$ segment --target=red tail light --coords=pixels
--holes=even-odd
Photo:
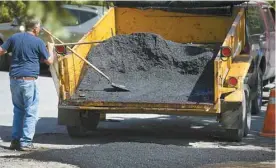
[[[238,79],[234,77],[230,77],[228,80],[228,84],[231,86],[236,86],[238,83]]]
[[[58,54],[66,54],[66,46],[55,46],[55,49]]]
[[[228,57],[232,56],[232,52],[231,48],[227,47],[222,47],[221,50],[221,55],[224,57]]]

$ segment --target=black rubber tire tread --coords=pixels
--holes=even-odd
[[[80,125],[75,126],[71,126],[67,125],[67,131],[70,137],[76,138],[79,137],[84,137],[88,135],[88,132],[96,129],[100,120],[100,113],[86,111],[80,112],[79,118],[80,116]]]
[[[83,137],[87,136],[87,132],[88,132],[84,127],[80,126],[67,126],[67,131],[70,137],[74,138]]]
[[[261,106],[258,102],[258,93],[257,93],[255,97],[252,101],[252,106],[251,113],[255,115],[256,115],[260,114],[261,110]],[[260,84],[261,86],[261,98],[262,100],[263,90],[263,83],[262,81],[263,75],[262,71],[259,67],[258,71],[257,84],[256,88],[257,86],[257,92],[258,92],[258,88]]]
[[[230,141],[240,142],[241,141],[243,137],[247,135],[250,129],[251,121],[251,113],[250,108],[251,104],[249,102],[248,104],[249,93],[250,93],[249,89],[246,85],[243,97],[243,101],[239,103],[226,103],[222,106],[222,110],[221,119],[220,121],[225,129],[226,129],[226,139]]]
[[[86,112],[86,114],[84,115],[81,114],[81,118],[80,119],[81,121],[81,125],[86,129],[92,131],[90,130],[95,130],[97,127],[100,120],[100,113],[92,112]]]
[[[246,115],[247,113],[245,120],[246,118],[245,122],[244,135],[245,138],[247,136],[250,131],[251,127],[251,117],[252,105],[252,101],[248,98],[250,98],[250,91],[248,86],[248,90],[247,88],[246,93],[247,91],[246,96]]]

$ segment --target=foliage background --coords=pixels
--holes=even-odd
[[[55,1],[21,1],[23,0],[18,1],[14,1],[4,0],[5,1],[0,1],[0,23],[11,22],[15,17],[24,16],[34,15],[40,19],[45,27],[46,27],[54,33],[54,34],[59,35],[65,35],[62,25],[61,21],[57,19],[60,18],[66,18],[67,21],[70,22],[69,18],[65,13],[60,10],[61,6],[65,4],[82,5],[94,5],[101,6],[105,5],[105,1],[103,0],[96,1],[82,0],[77,0]],[[268,1],[271,5],[275,8],[275,1]]]
[[[104,2],[103,0],[97,1],[80,0],[70,1],[15,1],[3,0],[5,1],[0,1],[0,14],[1,12],[0,19],[0,23],[7,22],[9,22],[15,17],[21,16],[27,14],[38,14],[41,18],[42,19],[46,20],[47,16],[48,15],[45,15],[44,11],[48,11],[47,14],[49,13],[53,13],[53,15],[57,15],[58,12],[61,5],[66,4],[70,4],[91,5],[103,6]],[[275,1],[268,1],[271,5],[275,8]]]
[[[28,15],[33,14],[39,15],[43,20],[47,15],[47,14],[43,17],[40,15],[45,15],[44,11],[48,11],[47,13],[53,13],[57,14],[61,5],[65,4],[84,5],[91,5],[102,6],[104,3],[104,1],[83,1],[85,0],[80,1],[74,0],[76,1],[15,1],[3,0],[5,1],[0,1],[0,14],[1,12],[0,19],[0,23],[9,22],[15,17],[17,17],[28,14]]]
[[[78,1],[23,1],[12,1],[6,0],[4,1],[0,1],[0,23],[4,23],[11,22],[15,17],[26,16],[34,16],[41,20],[44,26],[54,34],[59,37],[64,38],[69,38],[69,33],[62,25],[62,23],[66,22],[71,23],[69,22],[74,22],[74,20],[71,15],[68,15],[65,10],[62,10],[61,6],[66,4],[77,5],[91,5],[102,6],[104,5],[104,1],[84,1],[86,0]],[[60,19],[62,18],[67,18],[65,19]]]

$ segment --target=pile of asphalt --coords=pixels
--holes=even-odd
[[[214,89],[213,90],[214,72],[214,60],[219,48],[219,44],[209,45],[182,44],[163,39],[161,36],[149,33],[136,33],[129,35],[117,35],[91,49],[87,59],[111,78],[114,83],[124,85],[131,91],[127,92],[119,91],[111,87],[108,81],[91,68],[87,67],[82,80],[75,94],[71,99],[86,99],[92,101],[121,102],[139,102],[162,103],[196,103],[200,102],[207,103],[213,103]]]

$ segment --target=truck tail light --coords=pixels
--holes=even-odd
[[[234,77],[230,77],[228,80],[228,84],[233,87],[234,85],[235,87],[238,83],[238,79]]]
[[[62,55],[66,54],[66,46],[55,46],[55,49],[58,54],[64,54]]]
[[[229,57],[232,56],[232,51],[230,47],[221,47],[221,56],[225,57]]]

